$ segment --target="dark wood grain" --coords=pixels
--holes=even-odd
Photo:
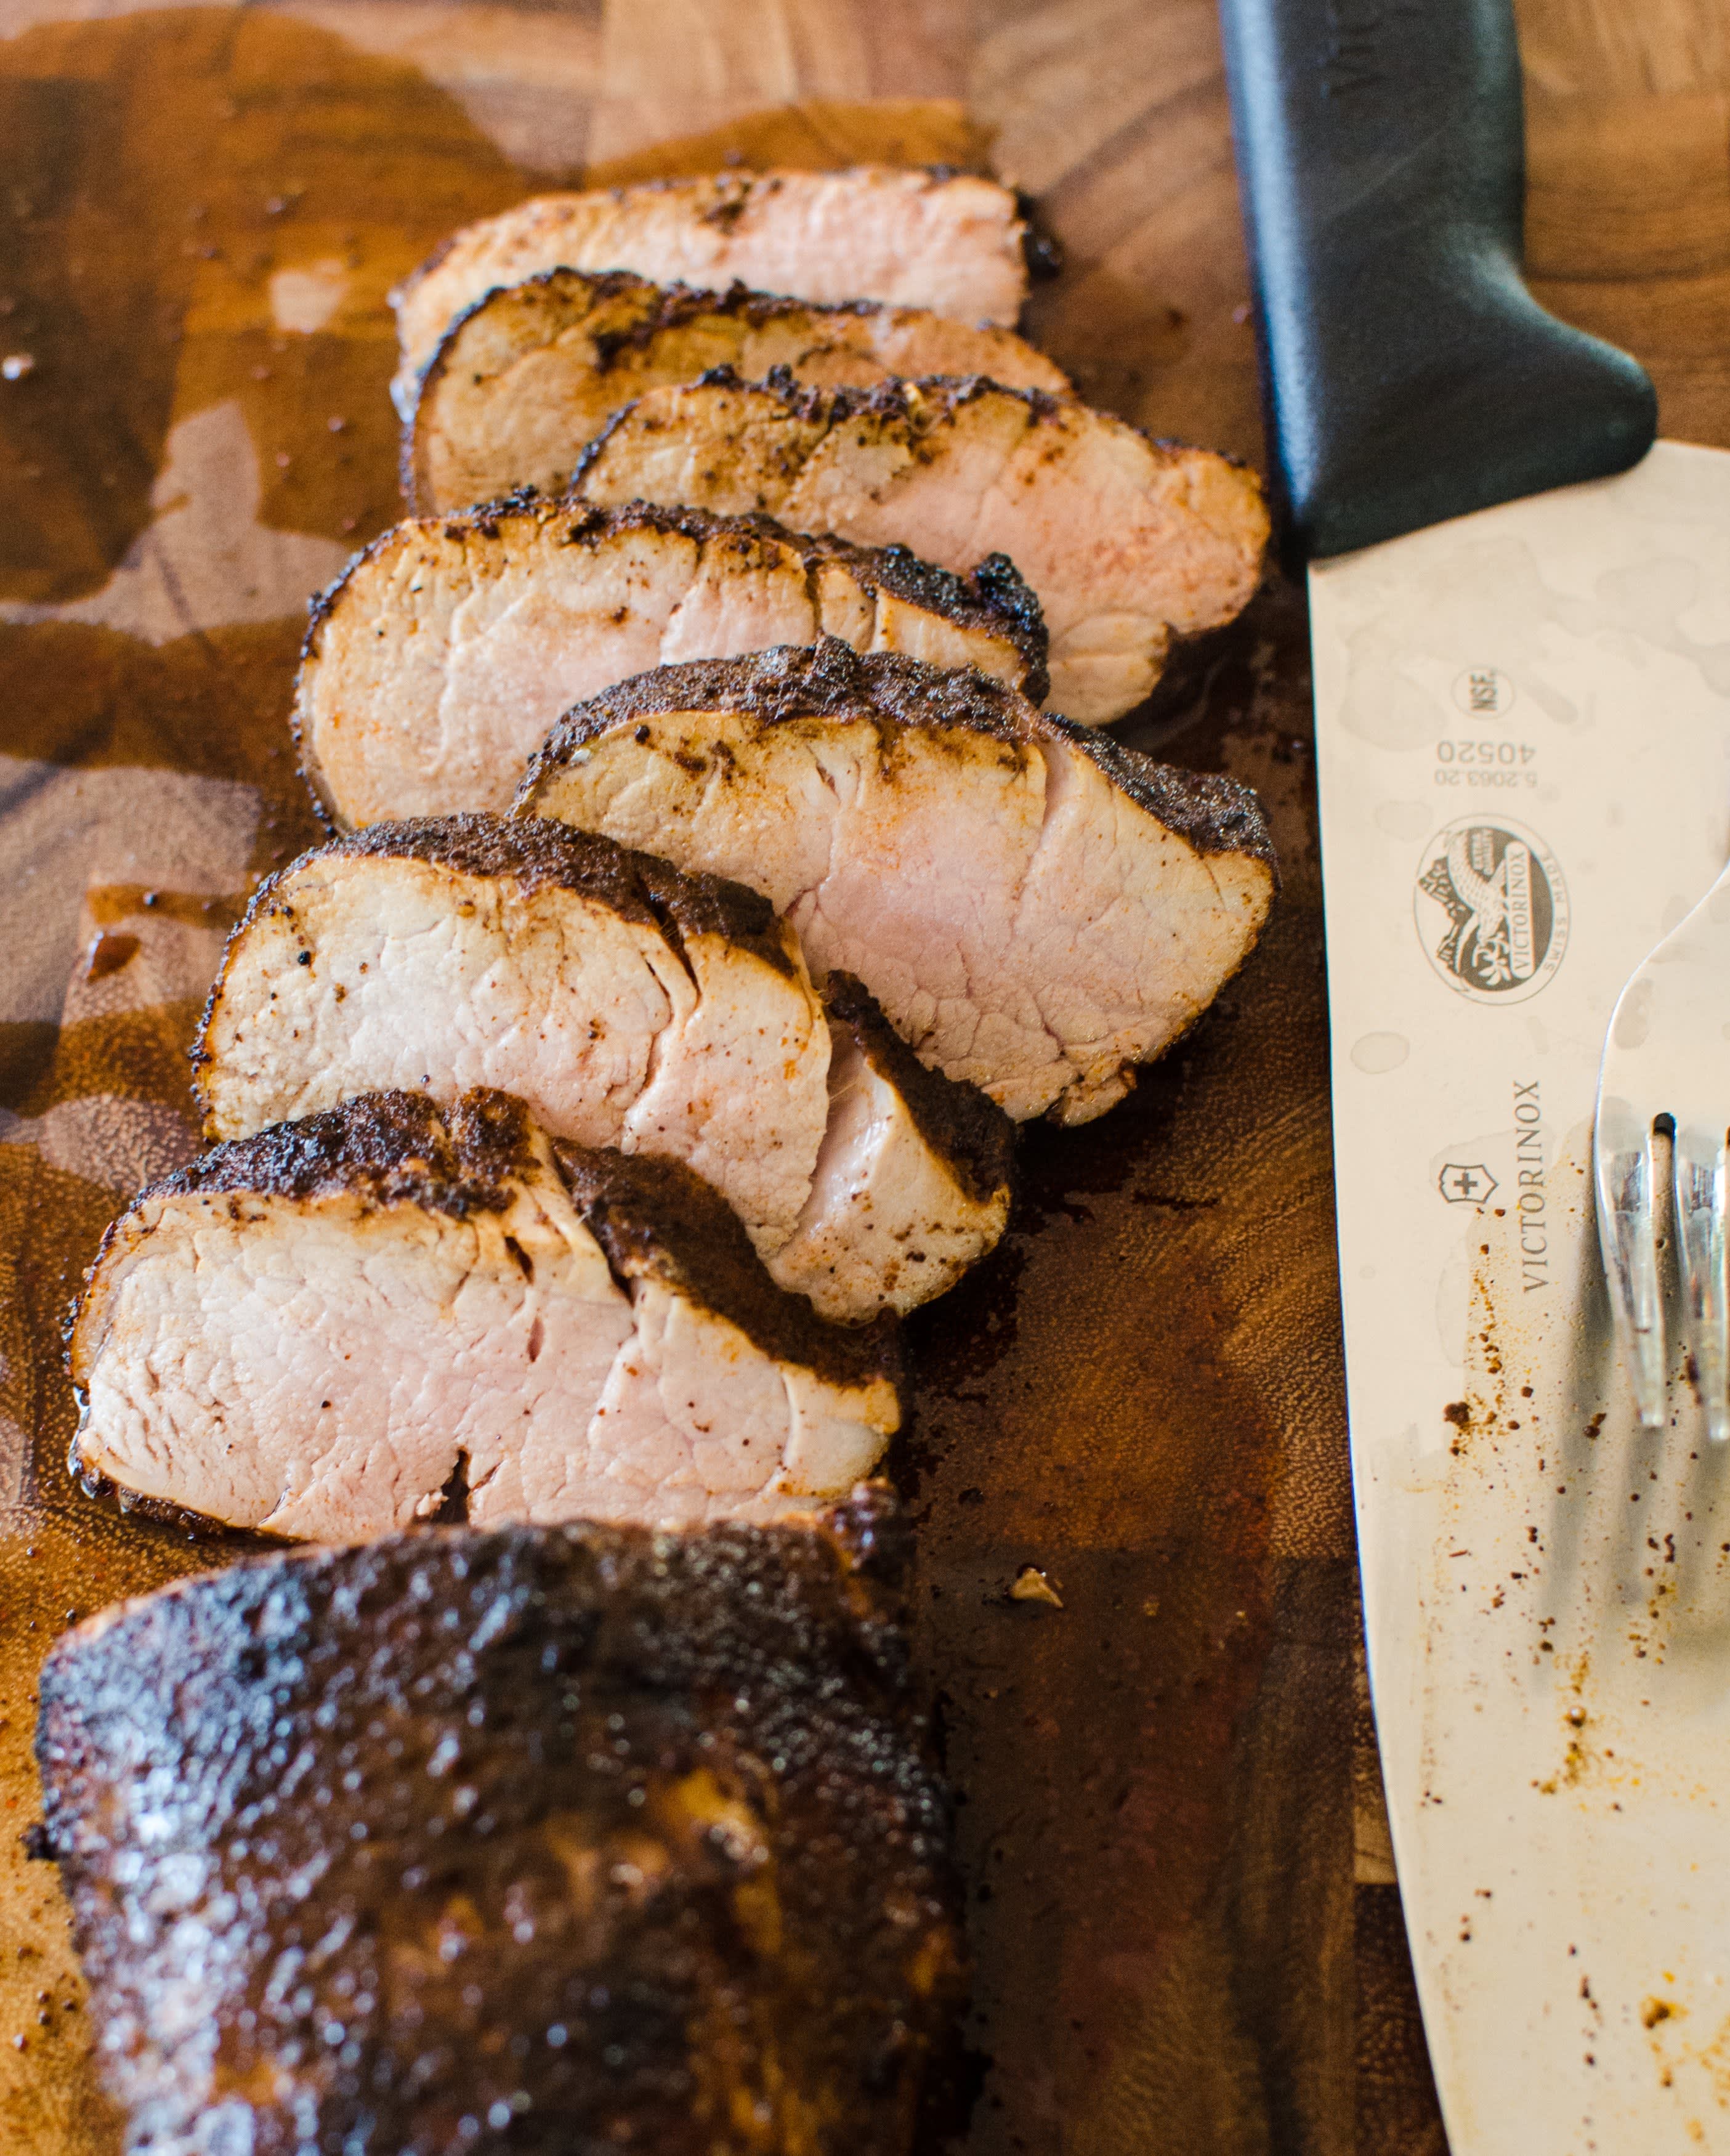
[[[896,1464],[922,1538],[920,1647],[959,1788],[977,1966],[973,2071],[950,2123],[975,2155],[1425,2156],[1444,2147],[1405,1958],[1361,1680],[1333,1273],[1321,932],[1301,593],[1276,581],[1235,629],[1188,653],[1131,737],[1258,785],[1273,815],[1286,890],[1268,942],[1220,1007],[1124,1109],[1085,1132],[1032,1134],[1024,1202],[998,1257],[913,1327],[919,1413]],[[1037,196],[1069,264],[1031,302],[1029,326],[1092,398],[1150,429],[1260,459],[1255,355],[1212,0],[320,0],[54,21],[52,0],[14,0],[0,34],[0,346],[39,361],[0,400],[0,599],[64,604],[97,589],[146,528],[171,428],[232,399],[259,454],[263,525],[357,542],[393,517],[388,286],[448,228],[545,184],[752,162],[989,159]],[[1530,109],[1530,266],[1548,305],[1636,350],[1658,378],[1668,432],[1730,441],[1730,13],[1721,0],[1522,0]],[[73,1410],[57,1361],[59,1317],[115,1199],[19,1145],[0,1144],[0,1409],[29,1435],[27,1472],[0,1524],[0,1823],[33,1815],[28,1740],[39,1654],[69,1615],[211,1559],[212,1553],[84,1505],[61,1470]],[[73,621],[0,624],[3,749],[56,767],[193,772],[259,789],[258,870],[308,834],[283,725],[299,624],[289,618],[207,628],[158,644]],[[5,1835],[0,1859],[0,2119],[40,2156],[110,2152],[53,1878]],[[0,1104],[29,1116],[103,1091],[172,1106],[193,1009],[167,1004],[120,1022],[0,1026]],[[315,256],[341,266],[342,307],[316,335],[275,334],[265,295],[278,266]],[[1033,1561],[1060,1584],[1062,1609],[1009,1601],[1009,1580]]]

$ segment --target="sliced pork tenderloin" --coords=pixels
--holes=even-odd
[[[558,823],[470,816],[376,826],[303,857],[262,888],[229,944],[194,1055],[208,1138],[234,1139],[376,1091],[418,1090],[448,1105],[477,1085],[514,1093],[555,1136],[686,1162],[733,1206],[774,1277],[850,1322],[927,1299],[997,1240],[1008,1198],[973,1189],[973,1127],[989,1104],[957,1105],[947,1118],[895,1097],[895,1077],[833,1065],[831,1028],[792,932],[752,890],[679,870]],[[840,1028],[844,1048],[867,1020],[853,999]],[[908,1263],[909,1238],[929,1251],[927,1265]]]
[[[1007,1224],[1011,1203],[1014,1126],[981,1089],[927,1069],[891,1028],[875,999],[855,977],[836,971],[822,985],[831,1034],[830,1119],[813,1177],[812,1194],[791,1239],[776,1252],[771,1268],[778,1284],[808,1296],[821,1315],[844,1322],[880,1303],[903,1313],[947,1291],[968,1267],[996,1246]]]
[[[1002,683],[890,654],[860,657],[833,639],[814,648],[656,670],[574,709],[531,766],[518,801],[522,814],[655,846],[684,868],[748,882],[796,927],[813,969],[857,974],[924,1063],[982,1088],[1016,1121],[1047,1112],[1065,1123],[1090,1121],[1124,1096],[1137,1065],[1157,1055],[1199,1018],[1256,943],[1277,882],[1267,829],[1253,793],[1228,779],[1166,767],[1031,705]]]
[[[731,1210],[688,1169],[561,1145],[558,1160],[519,1101],[477,1089],[443,1113],[424,1094],[382,1093],[212,1149],[187,1168],[145,1190],[105,1237],[71,1329],[70,1363],[82,1409],[70,1466],[90,1491],[111,1488],[125,1503],[297,1539],[341,1543],[406,1526],[455,1506],[478,1525],[582,1517],[664,1527],[779,1517],[866,1473],[900,1420],[891,1321],[850,1330],[824,1326],[805,1301],[773,1288]]]
[[[619,680],[659,665],[811,641],[826,631],[862,649],[899,649],[944,665],[970,664],[1044,696],[1045,636],[1037,601],[1004,557],[991,557],[966,581],[894,547],[870,550],[784,531],[767,519],[636,505],[608,510],[527,496],[459,518],[408,521],[378,539],[316,603],[300,672],[295,717],[304,770],[327,819],[343,830],[381,819],[507,808],[528,757],[565,709]]]
[[[872,1469],[900,1421],[898,1350],[892,1317],[852,1328],[825,1323],[803,1296],[776,1287],[736,1218],[715,1191],[677,1161],[577,1147],[561,1141],[555,1153],[572,1200],[618,1279],[629,1286],[635,1328],[629,1352],[619,1358],[589,1428],[587,1455],[543,1447],[531,1478],[540,1517],[697,1521],[783,1517],[802,1496],[838,1495]]]
[[[426,514],[485,501],[525,484],[552,492],[564,488],[583,449],[621,406],[655,388],[690,382],[721,364],[754,381],[781,368],[803,385],[867,387],[896,377],[986,376],[1007,384],[1067,396],[1071,386],[1060,369],[1009,331],[964,325],[925,309],[891,308],[859,300],[828,306],[735,286],[725,293],[656,284],[629,274],[557,270],[489,293],[454,321],[424,371],[403,439],[402,483],[408,506]]]
[[[757,894],[551,824],[470,816],[379,825],[305,855],[262,886],[231,940],[194,1050],[194,1083],[208,1140],[235,1138],[372,1091],[422,1089],[447,1104],[475,1086],[517,1096],[546,1130],[582,1143],[673,1152],[719,1186],[771,1249],[786,1240],[803,1209],[828,1118],[828,1029],[793,935]]]
[[[1126,423],[1079,403],[983,380],[943,377],[821,393],[785,379],[747,384],[720,368],[694,386],[654,390],[620,412],[585,453],[574,490],[603,506],[634,500],[695,504],[725,513],[765,512],[794,530],[830,532],[865,546],[898,541],[937,564],[963,573],[989,553],[1006,554],[1038,596],[1050,639],[1048,707],[1090,726],[1122,716],[1147,696],[1159,675],[1173,638],[1214,628],[1235,618],[1257,588],[1271,527],[1260,484],[1253,472],[1219,454],[1152,441]]]
[[[415,383],[452,321],[488,292],[558,267],[598,272],[625,270],[658,281],[723,289],[735,283],[830,305],[860,299],[930,310],[961,322],[1013,326],[1027,292],[1026,228],[1012,191],[978,176],[865,166],[839,172],[732,172],[602,190],[538,196],[454,233],[393,295],[403,359],[393,392],[404,416],[412,407]]]
[[[668,1536],[597,1526],[421,1532],[344,1550],[280,1553],[243,1562],[103,1611],[60,1639],[43,1672],[38,1741],[48,1849],[58,1861],[90,1989],[95,2057],[136,2156],[356,2150],[555,2156],[629,2148],[664,2156],[910,2156],[921,2074],[948,2046],[964,1991],[960,1894],[948,1851],[948,1810],[907,1671],[908,1536],[879,1488],[805,1524]]]

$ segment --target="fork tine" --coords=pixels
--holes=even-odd
[[[1724,1133],[1691,1126],[1676,1130],[1674,1143],[1674,1189],[1682,1279],[1693,1337],[1696,1364],[1710,1438],[1720,1443],[1730,1437],[1730,1393],[1727,1393],[1726,1227],[1727,1165]]]
[[[1599,1102],[1595,1147],[1598,1216],[1602,1255],[1618,1331],[1632,1376],[1641,1426],[1655,1430],[1663,1427],[1666,1389],[1663,1322],[1658,1286],[1653,1197],[1654,1168],[1650,1122],[1640,1121],[1627,1101],[1607,1096]]]

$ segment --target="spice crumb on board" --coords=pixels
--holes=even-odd
[[[1055,1584],[1043,1569],[1029,1563],[1021,1568],[1009,1589],[1010,1599],[1017,1601],[1040,1603],[1060,1609],[1065,1606]]]

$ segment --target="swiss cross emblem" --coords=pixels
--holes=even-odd
[[[1450,1163],[1442,1168],[1437,1182],[1440,1194],[1448,1203],[1480,1205],[1486,1202],[1497,1188],[1496,1180],[1483,1163],[1463,1164]]]

